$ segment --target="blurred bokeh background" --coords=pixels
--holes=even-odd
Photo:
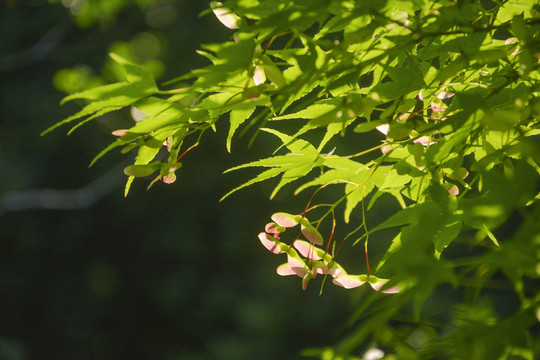
[[[302,292],[299,278],[279,278],[274,268],[285,259],[267,253],[256,237],[274,211],[301,211],[289,203],[290,192],[271,202],[267,199],[273,184],[254,186],[220,203],[218,199],[248,176],[221,175],[225,169],[269,154],[263,139],[247,152],[243,139],[227,155],[223,131],[208,135],[199,148],[188,153],[174,185],[157,184],[146,192],[147,181],[136,181],[127,199],[123,195],[125,156],[113,151],[91,168],[87,168],[92,158],[112,140],[111,130],[129,119],[129,113],[118,112],[93,122],[67,137],[65,127],[40,138],[41,131],[81,108],[81,103],[58,104],[65,94],[115,80],[107,54],[112,48],[147,65],[161,82],[207,63],[195,51],[201,43],[221,41],[230,37],[231,32],[212,16],[199,16],[208,6],[201,0],[1,0],[0,5],[0,237],[0,360],[60,359],[297,359],[302,348],[330,345],[343,328],[354,301],[346,290],[328,285],[319,297],[319,283]]]

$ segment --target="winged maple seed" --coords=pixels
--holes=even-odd
[[[216,1],[210,2],[210,6],[215,15],[221,23],[230,29],[238,29],[241,24],[241,18],[237,15],[233,13],[230,9],[223,7],[223,3]]]
[[[323,240],[321,235],[310,223],[304,216],[300,215],[293,215],[286,213],[279,212],[272,215],[272,219],[274,223],[283,228],[288,228],[293,227],[299,224],[301,225],[301,231],[305,238],[311,242],[319,245],[323,245]]]
[[[382,289],[389,279],[382,279],[372,275],[349,275],[341,265],[335,261],[334,257],[322,249],[315,246],[324,244],[322,237],[303,215],[294,215],[280,212],[272,215],[273,222],[267,224],[264,232],[259,233],[258,237],[263,245],[274,254],[287,253],[287,262],[279,266],[276,270],[278,274],[283,276],[296,275],[302,278],[302,287],[305,291],[310,280],[321,274],[330,275],[334,284],[348,289],[355,288],[367,283],[375,290],[385,293],[396,293],[401,290],[398,286]],[[301,232],[307,240],[295,239],[290,246],[280,241],[280,233],[301,224]]]

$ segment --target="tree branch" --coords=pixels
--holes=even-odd
[[[20,191],[14,191],[0,196],[0,217],[9,212],[22,211],[34,209],[66,210],[71,209],[84,209],[90,207],[116,189],[121,186],[125,179],[122,170],[127,164],[122,162],[94,181],[80,188],[63,190],[55,189],[32,189]]]

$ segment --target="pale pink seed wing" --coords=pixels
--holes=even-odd
[[[318,245],[322,245],[323,244],[323,240],[321,234],[306,220],[302,222],[301,227],[301,231],[305,238],[309,241],[313,243]]]
[[[307,289],[308,284],[311,279],[312,278],[314,277],[313,274],[308,273],[309,274],[305,274],[307,275],[303,277],[302,284],[302,289],[305,290]]]
[[[273,223],[270,223],[266,224],[265,228],[265,232],[273,234],[279,234],[282,232],[280,228],[283,228],[281,227],[275,223],[271,222]]]
[[[452,97],[456,94],[455,93],[447,92],[442,92],[437,95],[437,97],[440,99],[447,99]]]
[[[171,184],[175,182],[176,180],[176,176],[174,172],[169,172],[167,175],[163,176],[163,182],[167,184]]]
[[[387,124],[383,124],[376,126],[376,128],[377,130],[385,135],[387,135],[389,131],[389,125]]]
[[[370,285],[374,290],[379,291],[383,288],[383,286],[389,281],[386,279],[378,279],[375,283],[371,283],[370,281]],[[401,291],[400,287],[396,285],[396,286],[391,287],[382,291],[384,293],[397,293]]]
[[[448,192],[452,195],[457,196],[459,193],[459,189],[456,185],[452,185],[448,190]]]
[[[271,219],[280,226],[288,228],[296,226],[299,222],[297,218],[299,216],[292,215],[287,213],[279,212],[279,213],[272,214]]]
[[[230,29],[238,29],[241,23],[241,20],[236,14],[232,13],[229,9],[222,7],[222,3],[217,1],[211,1],[210,5],[215,15],[221,23]]]
[[[417,143],[419,143],[424,146],[427,146],[435,143],[435,142],[431,140],[428,136],[423,136],[416,139],[412,142]]]
[[[254,71],[253,78],[255,85],[259,85],[263,84],[266,80],[265,72],[261,66],[257,66]]]
[[[369,283],[372,288],[376,291],[378,291],[384,286],[385,282],[377,282],[375,283]]]
[[[347,289],[355,288],[360,286],[364,284],[365,282],[360,280],[357,276],[351,275],[342,275],[344,276],[340,276],[333,279],[333,283],[337,285],[341,286]]]
[[[296,274],[301,277],[303,277],[309,272],[309,268],[306,265],[301,259],[289,256],[288,257],[288,263],[291,268],[294,272]]]
[[[321,259],[316,253],[316,248],[309,243],[305,241],[301,240],[295,240],[293,244],[296,249],[301,253],[301,255],[309,259],[315,260],[319,260]]]
[[[277,240],[272,237],[266,233],[262,232],[258,235],[258,236],[262,244],[270,251],[275,254],[279,254],[284,252],[279,249]]]
[[[116,130],[112,132],[112,135],[120,137],[123,136],[127,135],[127,130],[119,129],[120,130]]]
[[[384,293],[391,294],[398,293],[402,290],[401,289],[398,285],[391,287],[382,291]]]
[[[279,275],[283,276],[296,275],[296,274],[287,262],[278,266],[276,270]]]
[[[347,275],[346,271],[338,264],[334,262],[333,267],[332,265],[328,271],[328,275],[329,274],[334,278],[340,277],[346,275]]]
[[[324,265],[320,266],[315,267],[315,273],[324,274],[328,274],[328,267]]]

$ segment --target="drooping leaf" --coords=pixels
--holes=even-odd
[[[372,191],[375,186],[374,178],[373,177],[374,173],[373,169],[366,168],[359,171],[356,171],[354,177],[350,179],[350,180],[345,187],[345,193],[347,197],[346,206],[344,212],[344,219],[346,223],[349,223],[351,214],[358,204]]]
[[[256,103],[252,102],[247,102],[238,106],[231,110],[230,115],[230,126],[226,144],[227,151],[231,152],[231,146],[232,138],[234,134],[240,125],[246,121],[253,113],[257,105]]]
[[[140,147],[134,163],[135,166],[143,166],[149,164],[155,157],[159,151],[160,147],[142,145]],[[129,173],[129,177],[125,187],[125,197],[129,192],[129,190],[135,176]]]
[[[161,168],[161,163],[159,162],[153,162],[148,164],[142,165],[131,165],[127,167],[124,169],[124,173],[129,176],[142,177],[148,176],[155,172]]]
[[[265,128],[260,130],[262,130],[273,134],[280,138],[285,146],[290,150],[292,154],[301,155],[305,155],[311,158],[317,158],[319,154],[317,150],[308,142],[304,140],[287,135],[272,129]]]
[[[300,119],[315,119],[322,116],[326,115],[337,109],[339,105],[343,103],[343,99],[334,98],[329,99],[325,99],[317,102],[300,111],[290,114],[285,115],[277,116],[271,119],[272,120]]]
[[[261,173],[254,178],[239,186],[230,191],[221,198],[220,201],[224,200],[226,198],[237,191],[243,188],[258,182],[262,181],[267,180],[278,175],[283,172],[281,168],[271,168]]]

